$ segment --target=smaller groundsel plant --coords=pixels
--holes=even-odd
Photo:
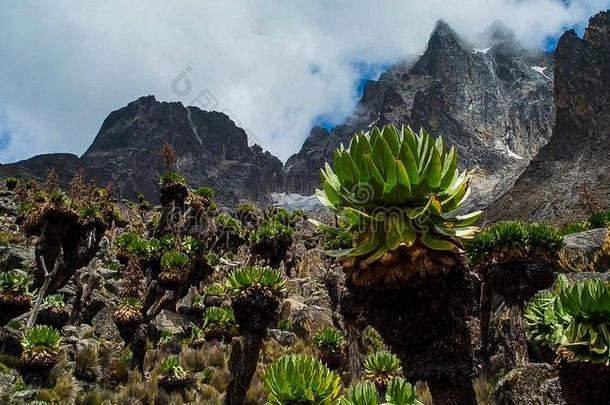
[[[569,362],[588,362],[592,363],[610,365],[610,283],[599,279],[591,279],[575,282],[569,281],[565,276],[560,275],[553,289],[541,292],[530,301],[525,310],[526,328],[528,336],[535,341],[545,344],[552,348],[558,355],[562,359]]]
[[[30,281],[29,277],[16,271],[10,271],[6,272],[0,273],[0,303],[27,304],[31,301],[31,295],[28,290],[28,285]]]
[[[6,188],[10,191],[12,191],[16,189],[19,183],[19,181],[17,178],[13,177],[10,177],[5,179],[5,184]]]
[[[327,351],[340,351],[343,341],[343,334],[337,329],[333,327],[328,327],[322,329],[316,333],[313,337],[313,341],[315,346],[320,350]]]
[[[203,321],[203,330],[206,336],[212,338],[219,338],[232,336],[236,333],[237,327],[234,313],[232,307],[210,307],[205,310]]]
[[[341,392],[341,384],[339,376],[328,368],[319,360],[313,357],[304,355],[288,355],[280,358],[271,363],[264,372],[263,379],[264,385],[268,394],[267,403],[273,405],[296,404],[313,404],[328,405],[335,404]]]
[[[215,196],[215,191],[210,187],[201,187],[196,189],[192,190],[193,194],[202,197],[209,199],[213,199]]]
[[[138,298],[132,297],[128,297],[121,300],[117,308],[114,313],[114,317],[117,325],[132,325],[137,323],[142,320],[142,302]]]
[[[189,373],[184,369],[180,363],[178,356],[174,355],[170,355],[161,362],[160,367],[160,372],[158,382],[159,387],[169,391],[184,389],[190,381]]]
[[[352,231],[339,228],[329,227],[322,227],[321,231],[324,241],[324,246],[325,250],[329,251],[333,251],[352,248],[353,244],[353,233]]]
[[[401,376],[402,370],[399,359],[392,353],[384,351],[380,351],[368,355],[365,359],[363,366],[364,370],[364,379],[373,383],[381,390],[385,390],[390,381]]]
[[[529,224],[517,221],[505,221],[496,223],[480,232],[476,237],[467,244],[467,255],[471,264],[476,265],[490,259],[503,260],[519,260],[527,258],[536,258],[544,260],[557,260],[564,245],[563,236],[556,228],[542,223]]]
[[[23,351],[21,357],[22,363],[28,367],[36,367],[49,368],[56,364],[58,354],[60,349],[61,337],[58,331],[54,328],[44,325],[37,325],[27,331],[22,338],[21,343]]]
[[[225,286],[228,292],[239,293],[251,288],[264,290],[272,293],[277,294],[284,288],[285,280],[283,276],[279,270],[268,267],[248,266],[233,271],[226,277]]]
[[[162,254],[161,261],[161,271],[158,278],[163,285],[170,288],[180,285],[187,279],[187,274],[191,267],[191,259],[187,254],[177,250],[169,250]]]
[[[187,254],[179,251],[173,250],[164,253],[161,258],[161,269],[169,271],[182,271],[187,269],[190,265],[190,259]]]
[[[332,369],[336,369],[340,366],[341,362],[343,339],[342,333],[337,329],[333,327],[328,327],[323,329],[322,329],[315,334],[312,339],[314,344],[318,351],[320,358],[323,362],[325,364]]]
[[[226,292],[225,286],[223,284],[217,283],[213,283],[209,285],[208,285],[203,288],[203,295],[206,296],[223,296]]]
[[[292,227],[274,219],[267,219],[250,235],[250,241],[254,244],[264,241],[281,240],[287,240],[291,238],[294,233],[294,231]]]
[[[163,174],[162,174],[160,178],[160,186],[164,187],[176,184],[182,185],[186,185],[187,183],[185,178],[181,174],[174,172],[167,172]]]
[[[116,238],[115,243],[120,252],[127,255],[134,256],[141,260],[147,260],[159,253],[160,247],[160,241],[154,238],[149,240],[143,238],[135,232],[130,231],[122,234]]]
[[[242,227],[240,222],[228,213],[219,213],[214,219],[217,226],[224,232],[228,232],[237,234],[241,234],[242,230]]]
[[[416,398],[415,388],[403,378],[396,378],[389,383],[383,400],[379,392],[373,383],[367,381],[358,384],[348,389],[346,395],[339,400],[339,405],[419,405],[423,404]]]
[[[58,310],[65,309],[66,305],[63,294],[53,294],[46,297],[45,298],[43,302],[43,308],[46,308]]]

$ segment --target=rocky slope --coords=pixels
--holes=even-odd
[[[598,209],[609,208],[610,180],[607,163],[610,158],[610,74],[610,11],[605,11],[591,18],[583,38],[579,39],[574,31],[568,31],[561,37],[556,51],[555,88],[556,124],[551,138],[535,157],[527,169],[519,178],[512,189],[500,198],[487,212],[487,220],[495,220],[502,218],[518,218],[528,220],[551,220],[557,222],[566,222],[585,215],[584,208],[581,204],[581,192],[585,186],[590,190],[591,199],[599,204]]]
[[[134,198],[139,191],[152,200],[157,199],[159,175],[163,168],[158,152],[165,141],[176,148],[178,158],[177,167],[192,186],[211,186],[218,192],[218,200],[225,205],[235,205],[240,200],[269,201],[269,192],[280,188],[283,181],[282,162],[256,145],[248,147],[246,133],[238,127],[224,113],[203,111],[195,107],[185,107],[180,103],[159,102],[153,96],[143,97],[112,113],[105,120],[93,143],[81,158],[68,154],[41,155],[18,163],[0,166],[1,175],[26,175],[44,179],[49,167],[55,167],[63,181],[68,181],[77,169],[84,168],[87,176],[102,184],[112,180],[124,198]]]
[[[476,170],[475,195],[472,199],[479,206],[485,206],[495,197],[510,187],[514,179],[551,135],[554,113],[552,98],[552,55],[526,51],[517,44],[511,32],[498,21],[487,30],[487,49],[477,49],[463,41],[446,22],[439,21],[429,40],[425,53],[414,64],[405,63],[392,67],[377,80],[368,82],[355,113],[345,123],[329,132],[323,128],[315,127],[300,151],[286,162],[287,191],[306,195],[312,194],[319,183],[318,170],[340,143],[348,144],[353,132],[367,129],[374,125],[409,123],[415,129],[423,127],[433,134],[442,134],[449,143],[457,146],[464,166]]]

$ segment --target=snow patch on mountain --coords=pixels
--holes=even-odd
[[[473,53],[478,53],[487,54],[491,47],[487,47],[489,48],[474,48],[472,52]]]
[[[317,212],[324,208],[315,195],[309,195],[305,196],[297,193],[285,193],[271,193],[274,206],[285,208],[289,211],[300,209],[306,212],[313,213]]]
[[[546,78],[551,79],[549,76],[544,73],[544,72],[547,68],[548,67],[536,66],[531,66],[531,69],[541,74]]]

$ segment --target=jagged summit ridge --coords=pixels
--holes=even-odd
[[[574,221],[575,218],[588,216],[581,201],[584,187],[588,188],[589,198],[600,205],[598,209],[608,208],[610,193],[610,176],[606,165],[610,158],[609,135],[610,119],[610,54],[610,11],[604,11],[591,18],[583,38],[579,38],[574,31],[568,31],[561,36],[556,50],[555,87],[556,124],[551,138],[535,157],[527,169],[519,178],[512,189],[504,195],[492,206],[487,214],[488,221],[503,218],[518,218],[528,220],[548,220],[556,222]]]
[[[486,43],[490,48],[478,49],[465,41],[444,21],[439,21],[431,35],[426,51],[415,63],[401,63],[392,67],[376,81],[369,81],[353,116],[347,119],[345,124],[333,129],[329,136],[310,135],[300,152],[287,159],[287,191],[305,195],[312,194],[319,182],[318,170],[340,143],[348,144],[353,132],[370,129],[374,125],[409,123],[414,128],[424,127],[431,133],[443,135],[450,144],[456,145],[467,167],[475,170],[476,176],[474,201],[479,201],[479,206],[485,206],[500,193],[508,189],[516,177],[551,135],[554,113],[552,98],[552,56],[542,52],[535,53],[519,51],[513,36],[497,22],[488,30],[496,40]]]
[[[249,148],[245,131],[238,127],[225,113],[204,111],[196,107],[186,107],[179,102],[158,102],[154,96],[144,96],[113,112],[106,118],[92,144],[81,158],[74,156],[66,158],[62,155],[39,156],[25,161],[0,167],[7,175],[22,174],[44,179],[49,167],[55,167],[64,181],[68,181],[76,170],[84,169],[88,177],[102,184],[112,180],[124,198],[134,198],[138,192],[153,200],[158,193],[159,176],[163,169],[158,153],[165,141],[175,147],[178,156],[177,165],[192,186],[211,186],[217,190],[219,202],[233,206],[242,200],[265,201],[270,202],[270,192],[280,188],[283,183],[283,170],[281,161],[256,145]]]
[[[155,197],[162,166],[156,152],[165,141],[175,146],[178,155],[178,166],[193,186],[208,185],[218,189],[220,203],[234,205],[244,198],[260,202],[271,202],[271,192],[287,192],[311,195],[319,183],[318,169],[331,158],[332,151],[342,143],[348,145],[353,133],[377,125],[406,123],[417,129],[423,127],[433,134],[443,135],[448,142],[458,148],[465,167],[475,170],[476,177],[473,200],[482,208],[507,188],[550,136],[554,115],[552,100],[553,56],[543,53],[531,54],[514,45],[514,36],[502,23],[495,23],[487,30],[491,39],[480,49],[464,40],[444,21],[439,21],[431,35],[426,51],[417,61],[399,63],[391,67],[377,80],[366,82],[364,93],[353,114],[341,125],[330,130],[315,126],[299,152],[288,159],[285,165],[257,145],[249,147],[246,133],[223,113],[205,111],[176,102],[160,102],[153,96],[142,97],[109,114],[92,144],[82,157],[63,158],[56,156],[37,157],[0,168],[6,174],[22,173],[44,178],[49,167],[54,166],[65,172],[62,178],[69,179],[75,169],[83,168],[91,178],[103,183],[109,180],[116,184],[124,197],[133,198],[138,191]]]

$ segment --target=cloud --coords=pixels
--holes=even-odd
[[[566,27],[581,26],[593,13],[610,6],[610,0],[459,0],[391,1],[380,3],[376,1],[236,1],[232,2],[192,1],[171,2],[148,0],[89,2],[73,1],[39,2],[25,0],[17,2],[3,2],[0,6],[0,110],[0,132],[11,133],[10,145],[0,150],[0,162],[12,161],[47,152],[70,152],[82,154],[90,144],[107,114],[142,95],[153,94],[159,99],[211,107],[227,113],[250,134],[252,139],[282,159],[299,150],[313,123],[322,120],[337,124],[351,112],[357,100],[357,87],[363,74],[378,74],[376,67],[388,65],[422,52],[436,20],[442,18],[465,37],[474,37],[496,19],[501,19],[526,46],[539,47]],[[171,85],[182,72],[192,87],[187,93],[183,86],[174,91]]]

